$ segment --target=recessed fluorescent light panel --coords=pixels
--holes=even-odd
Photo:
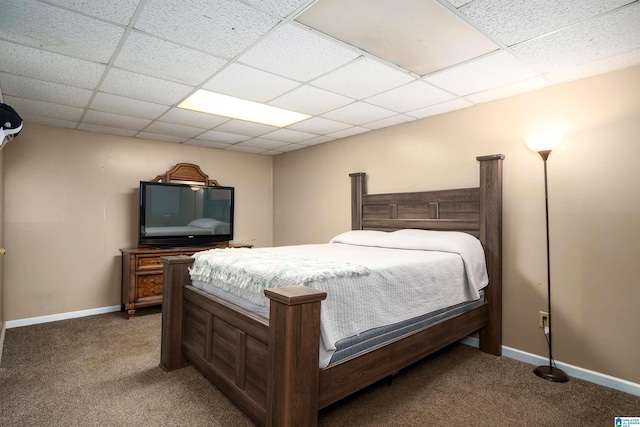
[[[310,115],[300,113],[255,102],[245,100],[200,89],[184,101],[177,106],[181,108],[259,123],[280,127],[284,127],[289,125],[311,117]]]

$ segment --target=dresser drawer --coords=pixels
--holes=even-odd
[[[162,270],[162,264],[160,259],[161,255],[136,255],[136,270],[139,271],[158,270]]]
[[[136,308],[162,305],[163,281],[163,269],[164,265],[161,261],[162,256],[172,256],[185,255],[190,256],[197,252],[219,247],[251,247],[252,245],[222,243],[218,246],[158,249],[144,248],[121,249],[122,255],[122,310],[126,310],[129,318],[134,316]]]
[[[162,296],[163,286],[163,273],[156,274],[142,275],[137,276],[137,284],[136,288],[137,292],[137,299],[140,300],[152,298],[161,300]]]

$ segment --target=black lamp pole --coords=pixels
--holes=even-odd
[[[569,381],[568,375],[560,369],[553,366],[552,345],[552,332],[551,321],[552,317],[551,306],[551,287],[550,264],[549,235],[549,220],[548,197],[547,170],[547,160],[552,150],[545,150],[539,152],[543,160],[544,166],[545,201],[546,235],[547,265],[547,281],[548,303],[548,336],[549,362],[548,366],[539,366],[533,370],[537,376],[552,382],[565,382]]]

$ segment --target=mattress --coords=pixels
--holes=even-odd
[[[464,303],[481,300],[480,291],[488,282],[482,246],[476,238],[465,233],[401,230],[394,232],[352,231],[338,236],[328,244],[290,246],[260,249],[218,249],[194,254],[195,261],[190,271],[193,286],[216,295],[264,317],[268,317],[268,299],[262,295],[265,287],[304,285],[327,293],[327,299],[321,304],[321,334],[320,367],[325,367],[334,362],[333,355],[339,350],[338,343],[348,338],[364,334],[376,329],[401,324],[400,329],[408,327],[403,322],[416,323],[415,318]]]
[[[427,327],[452,318],[479,307],[484,304],[483,292],[481,290],[481,297],[477,300],[458,304],[418,316],[405,321],[372,329],[356,335],[341,340],[336,343],[336,350],[332,356],[328,366],[345,359],[364,353],[373,348],[395,341]]]
[[[340,340],[335,345],[335,350],[328,356],[329,360],[320,367],[324,368],[329,367],[333,364],[348,358],[357,356],[375,347],[389,343],[409,335],[414,332],[435,324],[452,318],[479,307],[484,304],[484,297],[482,289],[477,300],[453,305],[393,324],[373,328]],[[195,287],[265,318],[269,318],[269,308],[264,306],[258,306],[241,298],[205,283],[196,281],[191,284]],[[321,346],[320,354],[326,353]]]

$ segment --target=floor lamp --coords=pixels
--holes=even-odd
[[[549,243],[549,221],[548,198],[547,171],[547,160],[551,152],[559,145],[563,138],[562,134],[558,132],[549,132],[547,133],[537,134],[526,138],[526,144],[530,149],[539,153],[543,159],[544,167],[545,201],[546,235],[547,265],[547,286],[548,308],[548,339],[549,361],[548,366],[539,366],[534,369],[534,373],[541,378],[545,379],[552,382],[565,382],[569,380],[568,374],[553,365],[552,346],[552,326],[551,321],[552,317],[551,306],[551,287],[550,266]]]

